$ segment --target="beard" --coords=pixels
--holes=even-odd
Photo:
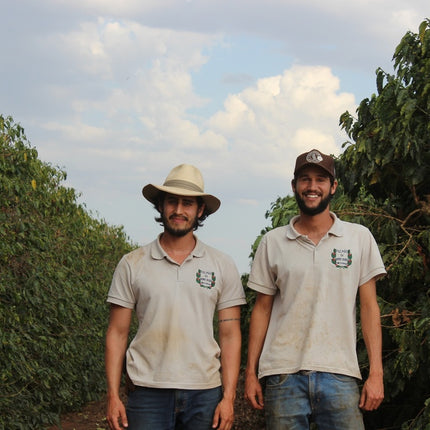
[[[309,216],[314,216],[319,214],[323,212],[328,206],[334,194],[330,194],[326,197],[320,201],[319,205],[313,208],[309,208],[305,203],[303,199],[299,196],[299,195],[296,190],[295,193],[295,198],[299,208],[302,213]]]
[[[173,236],[178,237],[183,237],[196,228],[198,221],[196,216],[186,227],[182,228],[177,228],[171,225],[171,224],[169,220],[162,212],[161,216],[162,220],[162,223],[166,232],[167,232]]]

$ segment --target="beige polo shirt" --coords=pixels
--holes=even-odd
[[[246,303],[245,296],[238,271],[232,259],[223,253],[197,240],[195,249],[180,266],[168,257],[157,239],[151,243],[135,250],[123,257],[115,270],[107,301],[136,311],[139,323],[138,330],[127,351],[126,357],[128,374],[135,385],[148,387],[188,389],[206,389],[221,386],[220,371],[220,349],[213,335],[213,317],[215,311]]]
[[[356,299],[358,288],[371,279],[386,273],[377,245],[370,231],[362,225],[345,222],[338,219],[335,214],[331,213],[334,223],[324,238],[316,245],[304,235],[297,232],[294,227],[297,217],[293,218],[289,225],[272,230],[264,236],[258,248],[252,267],[248,284],[250,288],[265,294],[275,295],[269,326],[259,363],[259,377],[275,374],[292,373],[302,370],[311,370],[338,373],[361,378],[356,352]]]

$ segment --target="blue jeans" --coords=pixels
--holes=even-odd
[[[155,388],[137,387],[134,391],[129,392],[126,410],[129,425],[128,430],[210,430],[212,427],[212,422],[215,410],[222,397],[222,391],[220,386],[212,389],[199,390],[161,389]]]
[[[364,426],[361,412],[358,406],[359,402],[359,391],[355,378],[343,375],[331,373],[308,371],[303,371],[293,374],[286,374],[267,376],[265,382],[265,413],[267,430],[308,430],[312,422],[316,423],[318,430],[364,430]]]

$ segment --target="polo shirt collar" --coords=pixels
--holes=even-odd
[[[330,229],[329,228],[328,234],[340,237],[343,236],[343,227],[341,222],[334,212],[330,212],[330,214],[334,220],[334,222]],[[298,214],[292,218],[287,226],[287,230],[286,235],[288,239],[294,240],[303,235],[298,232],[294,227],[294,223],[298,220],[299,216]]]
[[[160,240],[162,233],[160,233],[157,238],[152,242],[151,247],[151,256],[153,259],[160,260],[168,256],[160,244]],[[195,234],[194,237],[196,241],[196,245],[191,253],[192,257],[202,257],[204,254],[204,246],[202,242],[198,238]]]

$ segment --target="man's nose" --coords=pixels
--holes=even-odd
[[[179,214],[183,212],[183,208],[184,208],[183,204],[181,200],[180,200],[176,202],[175,212]]]
[[[312,189],[316,189],[318,183],[316,179],[311,179],[309,183],[308,184],[308,188]]]

